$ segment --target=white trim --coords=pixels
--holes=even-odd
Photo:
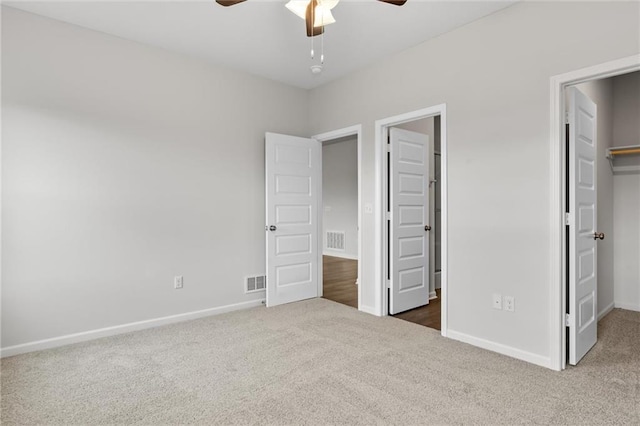
[[[600,320],[614,309],[615,305],[616,304],[612,303],[606,307],[601,311],[599,312],[597,316],[597,320],[600,321]]]
[[[615,302],[614,305],[615,308],[623,309],[628,310],[640,312],[640,304],[632,304],[621,302]]]
[[[428,146],[429,152],[428,156],[429,168],[429,184],[428,188],[429,204],[429,217],[428,224],[432,225],[433,232],[428,232],[429,256],[429,300],[436,298],[436,280],[435,276],[436,272],[436,250],[437,246],[436,239],[436,182],[436,166],[435,145],[435,120],[434,118],[433,134],[429,136],[429,141]],[[438,156],[438,163],[441,157]]]
[[[335,257],[352,260],[358,260],[358,255],[348,254],[343,252],[337,251],[333,251],[329,249],[325,249],[323,252],[323,256],[328,256]]]
[[[367,313],[372,315],[379,316],[375,307],[366,306],[361,304],[359,304],[359,310],[365,313]]]
[[[40,350],[48,349],[120,334],[147,329],[170,324],[221,314],[238,310],[252,308],[264,305],[264,299],[259,299],[250,301],[190,312],[130,323],[61,336],[17,345],[7,347],[0,349],[0,357],[2,358]]]
[[[565,264],[564,260],[566,251],[564,215],[565,207],[565,150],[564,145],[565,111],[564,89],[569,86],[592,80],[607,78],[640,70],[640,54],[616,60],[551,77],[550,82],[550,149],[551,172],[550,233],[550,288],[549,292],[550,308],[549,328],[550,344],[550,368],[561,371],[566,365],[566,330],[564,316],[566,292],[565,287]]]
[[[2,297],[1,295],[3,287],[3,282],[2,277],[5,275],[2,273],[3,267],[2,258],[3,260],[2,251],[2,244],[0,244],[0,307],[2,304]],[[2,236],[2,224],[4,223],[2,219],[3,203],[2,190],[0,184],[0,242],[3,241]],[[2,144],[0,141],[0,182],[4,175],[2,172]],[[2,58],[0,53],[0,82],[2,79],[1,73],[2,66],[1,68]],[[2,121],[0,118],[0,135],[4,134],[2,131]],[[0,83],[0,99],[2,99],[2,86]],[[2,8],[0,5],[0,23],[2,18]],[[2,37],[0,32],[0,46]],[[1,307],[0,309],[0,318],[1,316]],[[0,111],[2,108],[0,104]],[[1,350],[0,352],[0,358],[1,356]]]
[[[357,258],[358,262],[357,271],[358,276],[357,281],[361,280],[362,274],[362,263],[361,259],[362,251],[362,162],[362,125],[359,124],[335,130],[312,136],[312,138],[322,143],[347,136],[355,135],[357,138],[357,148],[358,202],[357,222],[358,224],[358,253]],[[322,202],[319,202],[319,208],[320,210],[318,215],[319,221],[319,235],[322,235],[322,219],[323,215],[322,208]],[[362,305],[361,300],[361,290],[362,286],[358,284],[358,309],[364,312],[367,312]],[[319,296],[323,295],[322,284],[322,275],[320,275],[319,286]],[[319,263],[321,271],[323,249],[321,249]]]
[[[386,158],[387,154],[385,141],[389,127],[429,117],[440,115],[441,155],[441,299],[441,335],[447,337],[448,315],[447,291],[448,239],[448,214],[447,193],[448,187],[447,124],[446,103],[375,121],[375,253],[375,258],[379,266],[375,269],[375,306],[376,316],[388,316],[388,307],[386,284],[386,242],[385,223],[386,183],[387,169]]]
[[[472,336],[449,329],[448,332],[448,337],[455,340],[508,356],[540,366],[549,368],[550,362],[551,362],[550,358],[533,353],[525,351],[508,346]]]
[[[319,156],[320,158],[318,168],[319,166],[319,177],[317,184],[318,197],[316,217],[317,217],[317,234],[318,238],[316,243],[317,251],[317,297],[323,297],[323,275],[324,271],[323,262],[324,238],[323,229],[323,174],[322,141],[317,141],[320,143]]]
[[[441,270],[440,274],[441,302],[441,333],[443,337],[448,337],[448,134],[446,104],[441,104],[440,132],[441,144],[440,149],[441,191],[441,225],[440,229],[441,249]]]

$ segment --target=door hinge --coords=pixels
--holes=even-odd
[[[390,280],[386,280],[386,288],[389,289],[391,288],[391,282]]]
[[[569,225],[569,226],[573,225],[573,216],[570,212],[566,212],[565,215],[565,225]]]
[[[387,220],[391,220],[391,212],[387,211],[386,213],[385,211],[385,219]]]
[[[387,144],[386,147],[386,152],[390,152],[392,151],[391,148],[391,144]]]
[[[567,110],[565,113],[565,124],[570,124],[569,117],[569,113]]]
[[[565,316],[565,326],[567,327],[571,327],[572,325],[572,319],[570,314],[568,313],[566,313]]]

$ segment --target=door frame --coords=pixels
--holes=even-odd
[[[362,278],[362,261],[361,257],[362,251],[362,213],[361,202],[362,180],[362,125],[358,124],[312,136],[311,138],[317,140],[323,145],[328,142],[340,138],[350,136],[356,136],[357,140],[357,186],[358,198],[357,202],[358,208],[357,213],[358,239],[358,263],[357,267],[358,297],[358,310],[361,310]],[[323,252],[324,244],[322,243],[318,255],[319,268],[318,289],[318,297],[323,297]],[[324,241],[324,237],[322,233],[323,227],[323,205],[322,180],[320,183],[320,200],[318,208],[318,222],[320,238]]]
[[[552,76],[550,80],[550,155],[551,164],[550,237],[550,305],[549,329],[550,343],[550,368],[560,371],[566,368],[566,340],[567,332],[565,324],[565,310],[567,297],[566,290],[566,267],[565,260],[567,252],[567,242],[565,236],[565,224],[564,213],[566,209],[566,163],[567,153],[565,147],[565,112],[566,104],[564,96],[565,89],[570,86],[594,80],[612,77],[640,70],[640,55],[635,55],[562,74]]]
[[[387,240],[386,229],[387,177],[388,173],[386,140],[389,128],[401,124],[440,115],[441,157],[441,192],[440,196],[441,206],[441,329],[441,335],[446,337],[448,328],[447,318],[448,310],[448,209],[447,201],[448,187],[448,161],[446,104],[441,104],[381,119],[375,121],[375,246],[375,258],[379,266],[375,269],[375,308],[377,316],[388,316],[388,297],[385,278],[387,274]]]

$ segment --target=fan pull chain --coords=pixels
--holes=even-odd
[[[310,37],[311,41],[311,51],[310,53],[311,59],[314,59],[314,37],[312,36]]]
[[[324,62],[324,28],[321,34],[321,64],[325,63]]]
[[[311,41],[311,54],[310,52],[311,59],[314,59],[314,39],[313,34],[314,30],[313,26],[312,27],[311,30],[311,37],[310,35]],[[311,19],[312,25],[314,24],[313,23],[315,20],[315,8],[312,8],[311,15]],[[310,0],[312,1],[314,0]]]

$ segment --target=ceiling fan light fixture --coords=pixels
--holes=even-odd
[[[325,26],[336,22],[330,10],[319,4],[316,8],[314,23],[314,27]]]
[[[308,4],[308,0],[291,0],[284,6],[296,15],[302,19],[306,19],[305,18],[306,9]]]
[[[319,27],[331,24],[336,22],[331,12],[331,9],[336,6],[339,0],[318,0],[314,15],[314,27]],[[293,13],[305,21],[306,18],[306,10],[311,0],[290,0],[285,6]]]

